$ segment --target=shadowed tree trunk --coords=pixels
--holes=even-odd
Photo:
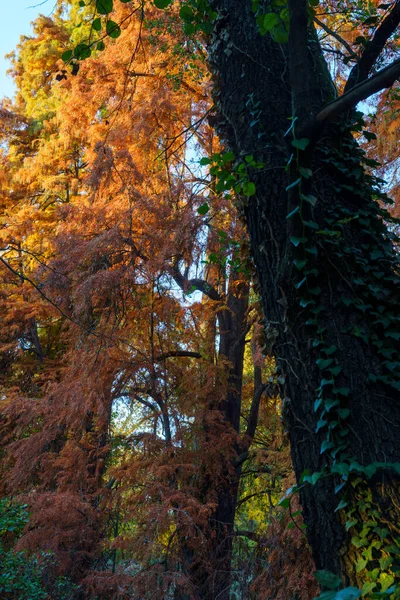
[[[307,22],[307,3],[289,2],[291,21],[289,44],[279,45],[268,35],[260,36],[250,2],[239,0],[212,0],[212,7],[218,14],[209,46],[210,60],[215,79],[216,123],[218,133],[239,160],[250,153],[265,164],[263,169],[248,175],[256,184],[256,195],[243,202],[242,211],[247,223],[265,316],[266,344],[273,347],[284,382],[281,389],[285,420],[290,437],[293,462],[298,481],[307,469],[312,473],[327,471],[314,486],[304,485],[300,491],[308,538],[318,567],[340,574],[344,583],[362,583],[362,576],[355,574],[354,564],[361,555],[348,544],[354,528],[347,533],[343,524],[348,517],[335,509],[344,495],[360,521],[366,516],[350,485],[335,494],[335,487],[342,482],[336,471],[347,477],[361,474],[360,495],[369,496],[367,510],[375,511],[376,522],[387,527],[385,543],[390,545],[398,535],[396,527],[400,515],[398,475],[388,465],[366,473],[351,462],[356,461],[364,467],[373,463],[399,463],[400,455],[399,363],[394,363],[400,326],[394,309],[399,299],[399,281],[391,235],[382,218],[382,212],[376,200],[376,183],[366,170],[363,155],[350,133],[356,119],[352,108],[369,90],[358,90],[340,106],[314,30]],[[285,137],[287,131],[295,115],[297,121]],[[369,543],[377,536],[370,530]],[[356,77],[351,86],[363,81]]]

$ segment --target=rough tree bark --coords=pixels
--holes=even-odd
[[[390,320],[390,334],[376,314],[392,315],[399,292],[399,278],[393,266],[395,259],[389,232],[380,216],[373,183],[362,162],[362,156],[351,134],[352,109],[357,101],[376,90],[376,75],[368,79],[374,60],[367,67],[361,62],[347,90],[352,96],[338,99],[313,28],[308,19],[306,2],[290,1],[291,23],[289,45],[279,45],[268,34],[262,38],[258,31],[249,0],[214,0],[210,3],[218,15],[209,47],[210,61],[215,80],[216,128],[222,139],[239,159],[250,153],[266,165],[260,172],[250,173],[258,191],[242,207],[248,228],[265,316],[266,343],[272,346],[285,381],[281,389],[293,460],[298,482],[307,468],[312,473],[352,458],[364,466],[374,462],[399,463],[400,406],[398,400],[398,376],[385,361],[385,356],[393,358],[398,332],[398,321]],[[334,492],[337,478],[327,475],[314,486],[304,486],[300,492],[307,532],[317,567],[340,574],[344,583],[358,583],[354,567],[357,555],[349,550],[349,533],[344,529],[342,512],[334,510],[342,497]],[[398,477],[393,469],[384,468],[366,483],[372,493],[373,503],[389,530],[388,538],[392,540],[400,516]],[[321,444],[326,438],[326,431],[316,432],[320,415],[314,408],[322,380],[327,381],[325,391],[349,388],[338,401],[343,415],[349,414],[336,428],[331,438],[338,449],[336,457],[332,449],[321,453]],[[324,349],[333,348],[334,364],[341,368],[335,375],[335,389],[329,382],[331,375],[319,360],[330,360]],[[303,214],[286,219],[299,200],[300,185],[310,201],[303,203]],[[390,73],[384,72],[382,88],[392,84],[399,74],[396,63]],[[292,144],[293,137],[310,139],[307,147],[298,151]],[[285,135],[294,116],[298,119],[289,135]],[[301,184],[295,184],[300,168],[304,175]],[[307,274],[303,285],[298,286],[307,269],[314,272]],[[336,233],[317,233],[335,229]],[[313,305],[319,310],[309,314]]]

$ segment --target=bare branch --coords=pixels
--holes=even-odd
[[[162,354],[155,358],[156,362],[160,362],[169,358],[180,357],[198,358],[198,359],[202,358],[202,356],[199,352],[189,351],[179,350],[175,350],[177,351],[170,351]]]
[[[246,537],[254,541],[259,542],[261,538],[261,536],[255,532],[254,532],[247,530],[238,530],[234,532],[234,535],[238,537]]]
[[[347,51],[352,58],[358,61],[359,59],[358,55],[354,52],[350,45],[338,34],[333,30],[329,28],[326,24],[320,21],[315,15],[313,21],[327,33],[331,36],[335,38]]]
[[[351,71],[346,84],[344,92],[346,93],[360,83],[366,80],[377,59],[383,50],[386,43],[396,30],[400,23],[400,1],[396,0],[394,7],[378,28],[371,40],[369,40],[357,65],[355,65]]]
[[[218,301],[222,300],[222,298],[215,288],[209,283],[202,279],[195,278],[189,279],[181,273],[177,265],[172,265],[169,269],[170,274],[173,278],[179,287],[186,293],[190,290],[195,289],[201,292],[212,300]]]

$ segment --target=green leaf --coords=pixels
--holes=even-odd
[[[348,506],[348,502],[346,500],[342,499],[339,503],[335,510],[335,512],[336,512]]]
[[[319,471],[317,471],[310,475],[305,475],[303,479],[304,482],[306,483],[310,483],[311,485],[315,485],[321,477],[322,477],[323,473]]]
[[[343,396],[348,397],[350,393],[350,388],[344,387],[340,387],[342,388],[337,388],[335,391],[339,394]]]
[[[190,22],[186,21],[184,24],[183,29],[186,35],[192,35],[196,30],[196,28],[194,24]],[[204,30],[204,27],[203,28]]]
[[[324,440],[321,445],[320,454],[322,454],[326,451],[334,447],[334,443],[332,441]]]
[[[355,547],[360,548],[366,545],[367,545],[368,541],[365,539],[360,538],[356,536],[352,538],[351,537],[351,542]]]
[[[254,183],[250,181],[248,181],[244,183],[242,188],[244,196],[245,195],[248,197],[254,196],[256,192],[256,187]]]
[[[279,24],[271,30],[271,36],[276,43],[281,44],[286,44],[288,41],[288,32],[283,24]]]
[[[312,176],[312,170],[308,168],[303,167],[299,167],[299,171],[303,178],[308,179]]]
[[[99,16],[98,18],[94,19],[94,20],[92,23],[92,28],[96,31],[100,31],[102,26],[101,19]]]
[[[368,560],[366,559],[361,558],[357,561],[356,566],[356,572],[359,573],[365,568],[368,563]]]
[[[102,40],[98,42],[96,48],[100,51],[104,51],[105,47],[105,45],[103,41]]]
[[[349,416],[350,412],[351,411],[347,408],[340,408],[338,411],[339,417],[344,420],[345,419]]]
[[[183,5],[180,10],[179,14],[181,19],[186,22],[192,22],[194,18],[194,14],[192,10],[189,6],[185,5]]]
[[[206,157],[203,157],[199,162],[199,163],[201,166],[205,166],[211,164],[211,162],[210,158]]]
[[[379,577],[379,582],[381,585],[381,592],[386,592],[394,582],[395,580],[393,576],[387,573],[381,573]]]
[[[114,39],[118,38],[121,34],[121,30],[118,24],[112,20],[108,20],[106,24],[106,32],[108,36]]]
[[[309,145],[310,141],[308,138],[302,138],[300,139],[296,139],[292,140],[292,146],[293,146],[298,149],[304,151],[307,147]]]
[[[72,50],[68,50],[64,52],[61,57],[64,62],[68,62],[72,57],[73,56],[73,52]]]
[[[362,596],[366,596],[367,595],[375,588],[377,584],[373,582],[365,582],[362,588],[361,592]]]
[[[319,228],[318,224],[316,222],[312,221],[303,221],[303,224],[308,227],[312,229],[318,230]]]
[[[286,187],[286,191],[287,191],[298,185],[301,181],[301,178],[299,178],[297,179]]]
[[[335,600],[336,598],[336,591],[324,591],[315,599],[318,600]]]
[[[391,556],[384,556],[379,559],[379,565],[382,570],[385,571],[389,568],[388,567],[392,565],[393,561],[393,557]]]
[[[286,219],[289,219],[297,213],[299,212],[300,208],[300,206],[296,206],[286,217]]]
[[[291,236],[290,238],[290,242],[296,247],[300,246],[299,245],[307,242],[307,238],[305,237],[299,237]]]
[[[267,31],[271,31],[279,22],[279,18],[277,14],[273,13],[268,13],[264,16],[262,24],[263,28]]]
[[[315,301],[311,299],[302,298],[299,303],[301,307],[305,308],[310,305],[315,305]]]
[[[324,404],[324,408],[325,407],[327,412],[329,412],[331,409],[339,404],[339,401],[336,399],[327,399]]]
[[[322,404],[322,398],[317,398],[319,399],[315,400],[314,405],[314,410],[316,413]]]
[[[111,13],[113,9],[113,0],[96,0],[96,10],[98,13],[103,15]]]
[[[357,588],[353,587],[348,587],[339,591],[336,595],[336,600],[354,600],[360,597],[361,595],[361,590]]]
[[[198,214],[203,215],[207,214],[209,211],[209,206],[207,203],[203,203],[197,210]]]
[[[315,577],[320,584],[322,586],[326,587],[331,590],[337,590],[341,584],[341,580],[338,576],[331,572],[326,570],[320,570],[315,572]]]
[[[287,508],[290,506],[290,502],[291,498],[289,497],[284,497],[279,501],[278,505],[286,509]]]
[[[164,9],[168,7],[171,4],[172,0],[154,0],[154,3],[156,7],[160,9]]]
[[[307,259],[300,260],[296,259],[293,262],[297,269],[300,271],[304,268],[307,263]],[[300,301],[300,305],[303,306],[301,302]]]
[[[296,284],[295,283],[295,288],[298,289],[307,281],[307,277],[304,277],[301,281]]]
[[[323,370],[327,368],[333,363],[333,359],[329,358],[330,359],[318,359],[316,362],[316,363],[320,370]]]
[[[340,463],[336,463],[336,464],[332,466],[332,472],[335,473],[339,474],[343,476],[347,477],[349,473],[349,466],[346,462],[342,462]]]
[[[352,519],[347,521],[346,522],[345,527],[347,532],[351,528],[358,523],[358,521],[354,519]]]
[[[331,347],[325,348],[321,351],[323,352],[329,356],[336,352],[337,348],[337,346],[333,345],[329,346]]]
[[[87,44],[81,43],[79,44],[78,44],[74,50],[74,54],[77,59],[79,60],[83,60],[91,56],[91,49]]]
[[[314,208],[317,202],[317,198],[313,195],[302,195],[301,198],[310,204],[311,204]]]

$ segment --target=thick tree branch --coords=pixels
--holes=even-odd
[[[173,278],[179,287],[186,293],[190,290],[195,289],[201,292],[212,300],[218,301],[222,300],[222,298],[215,288],[210,284],[204,280],[197,278],[189,279],[182,274],[179,269],[177,265],[172,265],[169,269],[170,274]]]
[[[253,438],[257,427],[258,419],[259,409],[261,398],[263,394],[267,388],[267,384],[263,384],[261,378],[261,367],[254,367],[254,392],[251,406],[247,426],[246,433],[246,437],[251,441]]]
[[[261,536],[255,532],[254,532],[247,530],[239,530],[235,531],[235,536],[240,537],[247,537],[247,538],[252,540],[253,541],[259,542],[261,538]]]
[[[360,59],[351,71],[346,84],[344,92],[347,93],[358,84],[366,80],[369,75],[371,70],[382,51],[388,39],[393,35],[400,23],[400,1],[396,0],[394,7],[378,28],[371,40],[369,40]]]
[[[179,350],[175,350],[177,351],[172,351],[166,352],[160,355],[155,358],[156,362],[160,362],[169,358],[180,357],[198,358],[198,359],[202,358],[202,356],[199,352],[189,351]]]
[[[400,78],[400,59],[395,61],[387,67],[379,71],[374,75],[365,81],[356,85],[337,99],[330,103],[317,114],[315,126],[319,128],[327,122],[354,107],[358,103],[385,88],[391,87],[395,81]]]

